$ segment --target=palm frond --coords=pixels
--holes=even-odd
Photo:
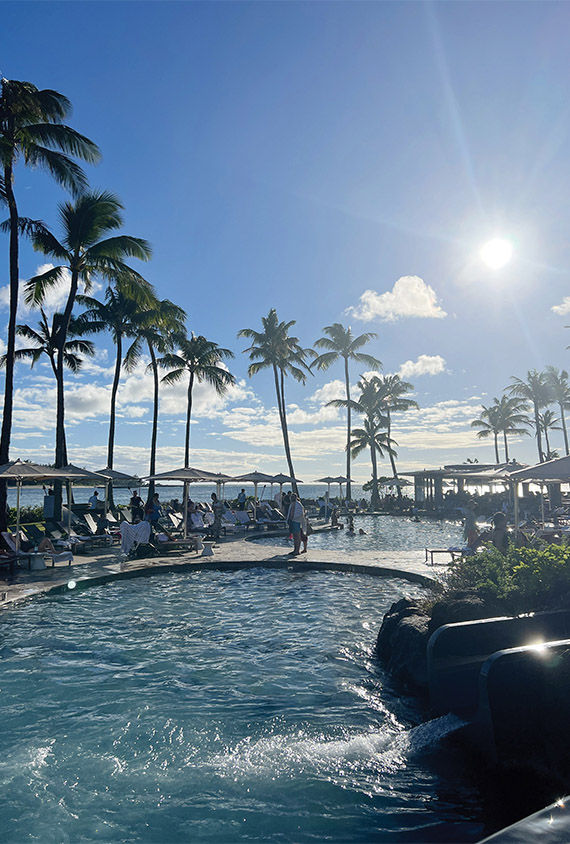
[[[26,126],[24,131],[26,136],[35,144],[75,156],[90,163],[95,163],[101,159],[100,151],[95,143],[72,128],[60,123],[41,123]]]

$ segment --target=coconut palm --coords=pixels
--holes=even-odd
[[[546,447],[547,451],[546,455],[546,459],[554,459],[554,456],[559,456],[551,450],[549,439],[549,431],[559,431],[563,429],[558,424],[560,420],[556,417],[553,411],[548,409],[539,414],[539,422],[541,430],[545,437]]]
[[[553,366],[547,366],[545,371],[547,382],[551,390],[553,401],[557,403],[559,408],[560,418],[564,439],[565,451],[566,456],[570,454],[569,442],[565,417],[565,410],[570,409],[570,385],[568,381],[568,372],[565,370],[559,370]]]
[[[168,384],[176,384],[187,374],[188,378],[184,466],[189,468],[190,448],[190,430],[192,410],[193,391],[195,383],[200,383],[204,382],[212,386],[218,395],[223,395],[229,387],[235,384],[235,377],[225,368],[221,364],[224,359],[228,360],[234,357],[233,351],[220,347],[214,342],[208,340],[201,335],[197,336],[192,333],[190,338],[183,336],[177,338],[178,352],[166,354],[156,361],[161,368],[171,370],[161,379]]]
[[[121,211],[123,206],[116,196],[108,192],[89,191],[83,194],[74,202],[68,201],[59,205],[59,214],[63,237],[59,240],[44,226],[37,228],[33,236],[33,247],[61,263],[29,280],[26,285],[26,302],[41,305],[49,291],[63,283],[70,285],[56,339],[57,405],[55,467],[63,466],[64,412],[63,375],[63,350],[67,337],[68,326],[81,283],[88,294],[95,276],[115,279],[119,277],[127,292],[149,289],[148,282],[125,263],[124,258],[133,257],[146,261],[152,256],[150,246],[145,240],[126,235],[107,236],[112,232],[120,228],[123,222]]]
[[[381,362],[371,355],[358,351],[378,335],[370,331],[354,338],[350,326],[347,328],[338,322],[323,328],[326,336],[315,341],[315,347],[328,350],[314,359],[311,367],[326,371],[333,363],[342,358],[344,363],[344,369],[346,400],[350,402],[350,391],[349,360],[357,361],[373,369],[381,368]],[[347,417],[346,478],[346,499],[351,500],[351,451],[349,447],[351,432],[351,406],[347,404]]]
[[[152,372],[153,380],[153,416],[151,434],[151,442],[149,468],[149,475],[153,476],[156,471],[156,455],[158,424],[159,398],[159,380],[157,351],[163,355],[173,348],[177,337],[184,333],[184,322],[186,315],[184,310],[167,299],[163,300],[155,299],[148,308],[140,312],[135,321],[137,335],[130,349],[130,365],[134,365],[142,353],[143,344],[146,346],[151,360],[146,370]],[[148,501],[152,500],[155,485],[153,479],[149,482]]]
[[[113,468],[116,421],[116,404],[121,372],[124,366],[130,371],[135,363],[131,344],[123,355],[123,341],[130,339],[136,342],[140,312],[149,306],[152,299],[152,291],[144,286],[137,290],[135,297],[132,290],[126,291],[120,282],[114,286],[108,286],[105,291],[103,301],[84,295],[77,295],[77,302],[87,309],[77,318],[83,332],[90,333],[110,332],[116,348],[113,380],[111,389],[107,454],[107,468]]]
[[[19,286],[19,235],[22,224],[14,190],[14,172],[19,159],[25,164],[48,171],[58,183],[76,193],[86,186],[86,176],[70,155],[93,163],[101,156],[94,142],[62,123],[72,109],[68,99],[58,92],[48,89],[40,90],[29,82],[1,78],[0,83],[0,164],[2,171],[0,182],[0,199],[8,205],[9,218],[7,226],[9,234],[9,275],[10,297],[5,376],[3,417],[0,438],[0,464],[8,462],[12,422],[14,357]],[[0,526],[5,527],[5,483],[0,485]]]
[[[507,389],[511,396],[519,398],[532,405],[534,425],[540,462],[544,462],[544,454],[542,444],[542,432],[539,420],[539,411],[552,402],[552,392],[545,373],[534,370],[528,370],[526,380],[515,377],[511,377],[511,383]]]
[[[503,435],[503,439],[505,455],[505,461],[509,462],[508,442],[507,435],[529,435],[528,428],[530,421],[525,411],[525,403],[515,397],[510,397],[503,395],[500,399],[496,398],[493,399],[493,407],[497,407],[499,429]]]
[[[275,309],[271,309],[266,317],[262,317],[262,332],[251,329],[243,329],[238,332],[238,337],[252,339],[252,345],[244,350],[252,361],[247,371],[250,377],[269,367],[273,373],[280,421],[286,457],[290,476],[295,478],[292,460],[286,416],[285,385],[285,375],[291,375],[296,381],[305,384],[307,375],[311,371],[306,359],[316,356],[313,350],[302,348],[297,337],[289,335],[289,331],[296,321],[280,322]],[[297,484],[293,481],[293,492],[298,493]]]
[[[399,375],[378,376],[377,383],[378,391],[382,412],[385,416],[387,420],[387,430],[388,440],[391,440],[391,433],[392,413],[406,411],[410,409],[420,407],[415,400],[405,397],[405,394],[413,390],[413,385],[409,382],[402,380]],[[394,478],[398,478],[395,461],[395,454],[392,450],[388,452]],[[398,496],[401,497],[401,487],[398,485]]]
[[[500,464],[500,458],[498,446],[498,438],[501,431],[499,410],[496,405],[487,406],[483,405],[481,413],[479,417],[471,422],[471,427],[479,429],[477,436],[480,440],[493,436],[494,441],[495,457],[496,463]]]
[[[370,436],[378,429],[387,429],[387,417],[383,414],[380,400],[378,375],[368,379],[363,376],[357,384],[360,394],[358,400],[336,399],[328,402],[327,406],[341,407],[345,408],[350,404],[351,409],[365,417],[364,431]],[[373,486],[371,498],[371,509],[377,509],[379,505],[379,497],[376,461],[376,448],[372,448],[373,476]],[[385,440],[384,445],[390,445],[389,441]]]
[[[55,341],[61,317],[61,313],[54,313],[50,323],[43,309],[40,309],[41,316],[37,329],[25,324],[16,325],[16,335],[34,344],[34,345],[15,350],[14,357],[16,361],[30,360],[31,369],[45,355],[49,361],[53,373],[57,378],[56,361],[56,355],[57,351]],[[83,362],[83,356],[91,357],[95,354],[94,344],[90,341],[82,339],[80,328],[72,317],[68,331],[68,338],[64,346],[63,353],[64,366],[72,372],[77,374],[81,369]],[[7,354],[0,356],[0,368],[5,368],[7,359]],[[68,462],[66,446],[64,445],[66,463]]]
[[[377,454],[383,457],[385,453],[389,454],[394,453],[393,446],[398,444],[389,438],[385,426],[378,416],[368,416],[364,419],[363,428],[354,428],[351,432],[351,439],[349,445],[353,457],[355,458],[366,448],[370,449],[372,469],[371,506],[373,510],[378,508],[380,501],[378,485]]]

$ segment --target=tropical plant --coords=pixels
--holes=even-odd
[[[569,456],[570,450],[565,415],[565,410],[570,409],[570,385],[568,381],[568,372],[565,370],[559,370],[553,366],[547,366],[545,370],[546,378],[551,391],[553,402],[558,404],[562,429],[564,438],[565,454]]]
[[[553,411],[548,409],[539,414],[539,422],[541,430],[545,437],[546,447],[546,459],[553,459],[559,455],[552,451],[550,446],[549,435],[550,431],[562,431],[562,427],[558,424],[560,420],[556,417]]]
[[[493,405],[489,407],[483,405],[481,413],[479,417],[471,422],[471,427],[479,429],[477,436],[480,440],[486,438],[493,436],[494,440],[495,458],[497,464],[501,463],[498,446],[498,437],[501,432],[499,410],[497,406]]]
[[[130,372],[133,368],[138,357],[133,347],[137,337],[139,315],[153,300],[152,290],[144,286],[135,291],[125,290],[120,282],[113,286],[109,286],[105,289],[103,301],[84,295],[77,295],[77,302],[87,309],[77,318],[83,331],[90,333],[110,332],[116,348],[113,380],[111,389],[107,454],[107,468],[114,468],[114,451],[116,424],[116,402],[121,373],[123,366]],[[126,338],[134,340],[123,355],[123,344]]]
[[[302,348],[297,337],[289,335],[289,330],[297,322],[293,320],[286,323],[279,320],[275,309],[271,309],[266,317],[262,317],[262,332],[247,328],[239,331],[237,336],[252,340],[252,345],[244,350],[252,361],[247,371],[250,377],[269,367],[273,372],[279,416],[290,477],[295,478],[290,446],[286,414],[285,387],[285,376],[290,375],[297,381],[304,384],[310,369],[307,359],[316,355],[312,349]],[[293,480],[292,487],[294,492],[298,493],[297,483]]]
[[[351,433],[354,440],[354,448],[351,441],[350,447],[353,457],[368,445],[371,449],[372,473],[372,484],[371,505],[372,509],[377,509],[380,502],[377,467],[377,452],[383,456],[385,450],[388,454],[392,443],[386,438],[380,437],[380,430],[387,428],[387,418],[382,412],[379,391],[379,376],[373,376],[369,379],[362,377],[357,386],[361,393],[357,400],[336,399],[327,403],[328,406],[341,407],[347,407],[350,402],[351,409],[365,417],[364,429],[354,429]],[[357,441],[366,440],[362,448],[357,447]]]
[[[188,376],[184,464],[186,469],[190,464],[190,430],[194,384],[204,382],[212,386],[218,395],[223,395],[229,387],[235,384],[235,377],[222,365],[222,361],[233,358],[235,354],[230,350],[219,346],[201,335],[197,336],[192,333],[190,338],[183,336],[176,338],[177,352],[166,354],[156,361],[161,368],[171,370],[161,379],[168,384],[177,384],[184,376]]]
[[[398,445],[394,440],[389,439],[385,426],[378,416],[366,416],[363,422],[363,428],[354,428],[351,432],[351,439],[349,445],[353,457],[355,458],[365,449],[369,447],[372,467],[372,480],[371,507],[374,511],[379,507],[380,499],[378,485],[377,454],[382,457],[386,454],[394,453],[393,445]]]
[[[156,299],[149,307],[140,313],[137,322],[137,336],[131,347],[131,357],[134,362],[142,352],[142,344],[145,343],[151,360],[146,370],[151,372],[153,377],[153,412],[149,466],[149,475],[153,476],[156,472],[156,457],[159,402],[159,378],[157,352],[163,355],[173,348],[177,337],[184,332],[184,322],[186,315],[184,310],[167,299],[163,300]],[[155,485],[154,480],[149,480],[148,501],[153,497]]]
[[[14,357],[16,361],[30,360],[31,369],[44,355],[48,358],[53,374],[57,378],[56,356],[57,356],[56,338],[62,316],[61,313],[54,313],[50,323],[43,309],[40,309],[41,315],[37,329],[25,324],[17,325],[16,332],[18,336],[34,344],[34,345],[15,350]],[[67,339],[63,348],[63,358],[64,366],[75,374],[80,371],[83,361],[82,356],[92,357],[95,352],[93,342],[80,338],[81,330],[76,321],[72,318],[69,325]],[[0,356],[0,369],[6,366],[7,354]],[[67,449],[64,441],[64,462],[67,463]]]
[[[505,453],[505,462],[509,461],[508,443],[507,434],[525,435],[529,433],[527,427],[522,427],[530,424],[527,414],[521,411],[525,408],[525,403],[516,397],[503,395],[500,399],[495,397],[491,406],[487,407],[483,405],[483,409],[479,418],[471,422],[471,427],[480,429],[478,438],[494,437],[496,463],[500,462],[498,446],[498,436],[502,433]]]
[[[63,368],[64,362],[63,351],[72,312],[81,283],[88,294],[95,276],[120,280],[126,290],[133,293],[150,289],[150,285],[123,260],[130,256],[146,261],[152,256],[150,246],[145,240],[126,235],[106,236],[122,226],[122,204],[116,196],[108,192],[89,191],[81,195],[74,203],[67,201],[58,207],[63,236],[59,241],[44,225],[36,227],[33,236],[34,248],[62,263],[30,279],[26,285],[26,301],[40,306],[49,291],[63,283],[69,284],[68,294],[56,340],[56,367],[57,391],[55,467],[63,466],[64,419]]]
[[[521,399],[532,405],[534,424],[539,458],[539,462],[544,462],[544,453],[542,443],[542,433],[539,418],[539,411],[552,402],[552,392],[545,373],[534,370],[528,370],[526,380],[521,379],[517,377],[511,377],[511,383],[507,389],[511,395]]]
[[[344,365],[346,400],[350,402],[350,388],[349,365],[350,360],[361,363],[372,369],[377,369],[381,368],[381,363],[377,358],[359,351],[361,348],[377,336],[374,332],[367,332],[356,337],[353,336],[350,325],[348,328],[339,323],[335,323],[322,329],[327,336],[319,338],[315,343],[315,347],[325,349],[324,353],[316,357],[310,367],[326,371],[333,363],[342,358]],[[351,406],[347,403],[347,435],[346,458],[346,499],[351,501],[351,451],[349,447],[351,432]]]
[[[399,412],[404,412],[410,409],[419,407],[418,403],[414,400],[404,396],[414,389],[412,384],[401,379],[399,375],[388,375],[386,376],[379,376],[377,382],[378,394],[382,412],[385,416],[387,420],[387,431],[388,441],[391,441],[391,435],[392,413]],[[394,478],[398,478],[395,461],[395,452],[388,451]],[[402,496],[401,488],[398,485],[398,498]]]
[[[0,81],[0,165],[2,169],[0,180],[0,199],[8,206],[9,218],[6,227],[9,233],[9,277],[10,295],[2,427],[0,437],[0,463],[8,462],[12,422],[14,357],[19,286],[19,234],[26,221],[19,218],[18,207],[14,190],[14,172],[19,159],[27,166],[39,167],[49,172],[58,183],[76,193],[86,186],[86,178],[81,168],[70,156],[74,156],[92,163],[97,161],[100,155],[97,145],[62,122],[71,111],[71,104],[64,95],[49,89],[40,90],[30,82],[2,79]],[[0,485],[0,527],[5,528],[6,490],[4,483]]]

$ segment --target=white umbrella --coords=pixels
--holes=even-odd
[[[144,480],[153,480],[157,481],[164,480],[176,480],[182,482],[184,491],[183,497],[184,538],[187,538],[187,508],[188,484],[194,482],[219,482],[221,475],[204,470],[200,470],[192,467],[184,467],[149,476]]]
[[[257,510],[256,506],[257,494],[257,487],[259,483],[272,483],[274,477],[257,471],[254,471],[249,473],[233,478],[234,481],[241,482],[250,482],[254,484],[254,508],[255,520],[257,517]]]

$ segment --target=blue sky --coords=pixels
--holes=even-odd
[[[399,417],[394,432],[403,469],[435,466],[469,457],[493,461],[492,445],[475,439],[468,422],[515,376],[547,364],[568,367],[570,292],[568,266],[569,111],[567,49],[570,32],[570,6],[560,3],[55,3],[4,3],[0,44],[0,73],[64,92],[75,105],[70,123],[100,144],[104,161],[88,171],[92,185],[115,191],[125,203],[125,232],[150,239],[155,256],[144,272],[160,293],[187,309],[190,329],[234,350],[238,387],[222,402],[201,388],[192,435],[192,465],[230,470],[285,470],[271,379],[263,374],[249,381],[238,329],[256,326],[272,306],[283,320],[297,319],[296,332],[308,346],[335,320],[379,335],[368,349],[383,361],[383,372],[400,372],[413,382],[422,411]],[[340,367],[312,377],[306,386],[287,385],[297,475],[306,480],[343,471],[344,419],[323,402],[339,393]],[[98,356],[81,377],[69,379],[69,439],[72,459],[96,469],[104,464],[112,347],[101,337]],[[17,370],[16,428],[11,455],[50,460],[53,450],[53,386],[47,368]],[[115,466],[145,473],[150,429],[150,382],[142,369],[122,382]],[[19,168],[15,182],[21,213],[53,223],[62,192],[44,175]],[[184,389],[165,392],[159,433],[160,469],[182,465]],[[493,236],[512,237],[515,257],[503,270],[492,272],[479,260],[480,245]],[[25,246],[21,262],[22,279],[34,274],[42,260]],[[515,456],[533,462],[536,451],[530,437],[513,446]],[[7,238],[0,240],[0,288],[8,283]],[[364,455],[353,465],[356,479],[369,478],[369,459]],[[8,314],[0,291],[0,318]]]

